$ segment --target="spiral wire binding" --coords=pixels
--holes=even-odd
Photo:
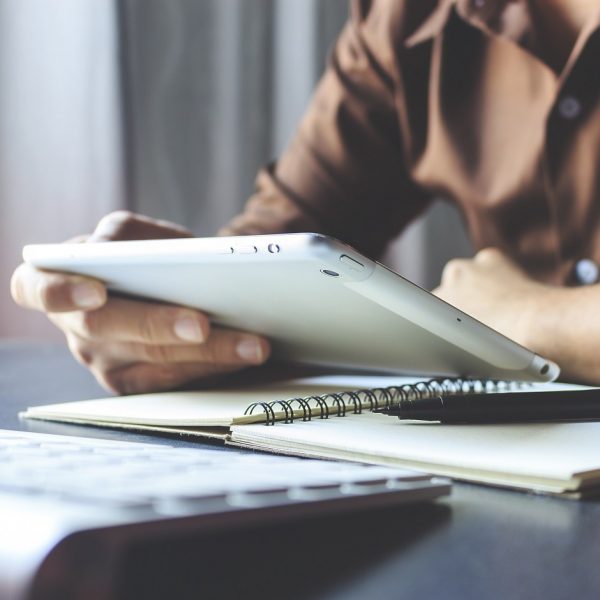
[[[244,414],[252,416],[258,408],[263,411],[266,426],[273,425],[277,422],[293,423],[296,417],[296,411],[301,412],[302,421],[310,421],[314,418],[327,419],[332,415],[343,418],[349,412],[360,415],[364,410],[390,409],[403,403],[443,395],[471,394],[509,391],[520,389],[527,384],[506,381],[459,378],[434,378],[416,383],[382,388],[362,389],[304,397],[298,397],[288,400],[278,400],[270,402],[255,402],[247,407]],[[279,418],[279,406],[283,412],[283,418]]]

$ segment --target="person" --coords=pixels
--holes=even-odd
[[[600,259],[600,8],[596,0],[353,0],[350,19],[336,42],[328,66],[294,138],[279,160],[258,174],[256,191],[244,208],[220,233],[233,234],[314,231],[336,236],[374,257],[438,196],[458,205],[478,253],[472,259],[450,260],[434,293],[529,348],[559,363],[567,379],[600,384],[600,337],[598,267]],[[107,388],[124,394],[176,387],[196,379],[263,363],[269,355],[269,341],[253,334],[215,329],[201,311],[108,296],[100,282],[80,277],[40,272],[21,264],[12,278],[12,294],[19,305],[43,311],[65,334],[71,351]],[[192,235],[179,226],[119,211],[102,219],[89,241],[172,237]]]

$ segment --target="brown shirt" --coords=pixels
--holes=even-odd
[[[371,256],[378,256],[389,242],[436,197],[446,198],[460,207],[475,247],[495,246],[502,249],[534,277],[557,284],[573,283],[574,266],[584,257],[600,263],[600,12],[581,32],[566,65],[557,73],[536,52],[533,20],[526,3],[501,0],[355,0],[350,20],[335,45],[328,67],[292,143],[279,160],[259,173],[256,193],[223,233],[242,234],[290,231],[318,231],[341,238]]]

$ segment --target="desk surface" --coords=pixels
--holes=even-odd
[[[140,584],[159,598],[172,584],[180,597],[202,590],[204,596],[234,597],[358,599],[371,598],[523,598],[532,599],[597,598],[600,590],[600,502],[578,502],[457,483],[452,496],[431,506],[366,512],[356,515],[304,521],[254,530],[250,529],[204,539],[190,539],[170,547],[150,548],[129,567],[144,573],[145,583],[134,582],[136,595],[142,592]],[[156,442],[151,437],[77,426],[19,421],[17,412],[30,405],[97,397],[106,394],[86,371],[73,360],[63,346],[3,341],[0,345],[0,428]],[[185,447],[193,443],[167,440]]]

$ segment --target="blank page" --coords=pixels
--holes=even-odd
[[[556,491],[578,488],[581,479],[592,481],[600,477],[600,422],[472,425],[443,425],[438,423],[402,422],[397,418],[375,413],[369,413],[290,424],[236,426],[232,427],[231,443],[285,453],[353,460],[374,463],[410,466],[431,472],[468,480]]]

